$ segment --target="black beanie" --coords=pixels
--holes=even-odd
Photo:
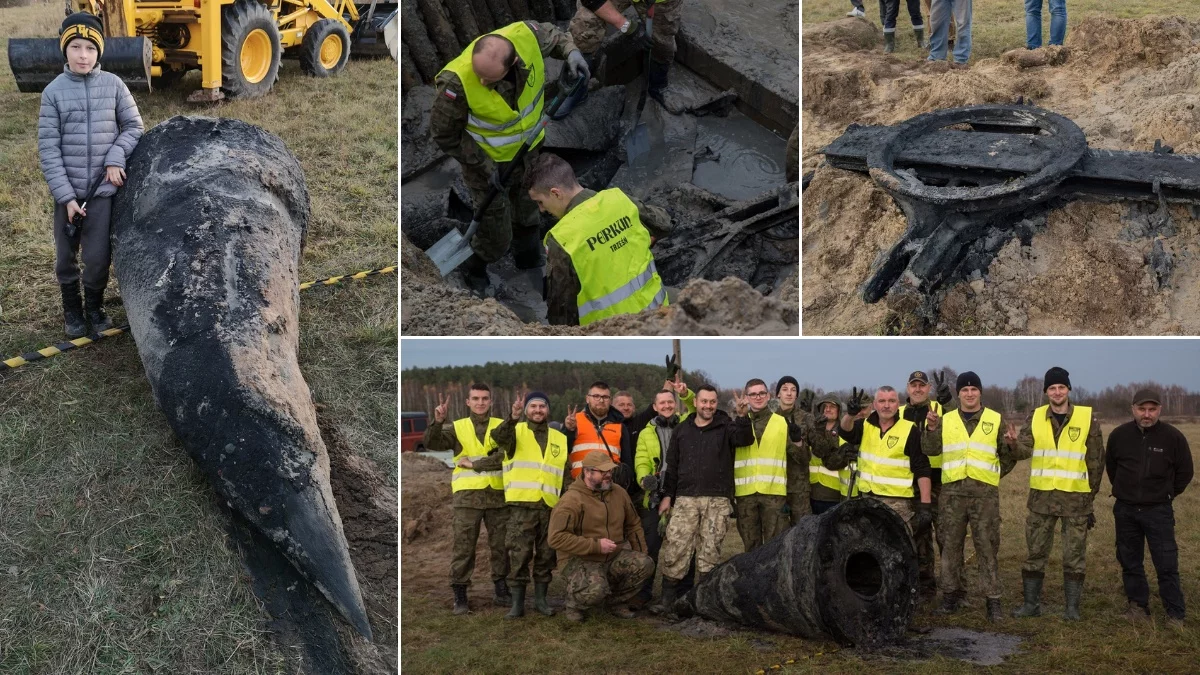
[[[60,48],[65,58],[67,45],[74,39],[79,38],[87,39],[97,46],[98,58],[102,57],[104,49],[103,27],[98,17],[88,12],[77,12],[67,16],[62,23],[60,29]]]
[[[782,386],[789,383],[794,385],[799,393],[799,383],[793,376],[784,376],[778,381],[775,392],[775,396],[778,397],[780,391]]]
[[[972,371],[967,371],[958,375],[956,383],[956,391],[961,391],[964,387],[973,386],[981,390],[982,390],[982,386],[981,381],[978,375]]]
[[[1043,391],[1045,392],[1051,386],[1057,384],[1065,385],[1070,391],[1071,387],[1069,377],[1069,373],[1064,369],[1056,366],[1051,368],[1045,373]]]
[[[542,392],[538,391],[534,391],[527,394],[525,400],[525,405],[528,406],[530,402],[537,400],[541,400],[548,406],[550,405],[548,396]]]

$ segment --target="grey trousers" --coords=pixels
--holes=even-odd
[[[57,204],[54,211],[53,231],[56,253],[55,273],[59,284],[73,284],[82,279],[83,287],[98,290],[105,289],[108,283],[111,260],[110,238],[111,224],[111,197],[93,197],[86,206],[87,214],[72,238],[66,235],[67,218],[65,205]],[[82,257],[83,267],[81,276],[77,256]]]

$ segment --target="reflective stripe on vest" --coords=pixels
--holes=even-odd
[[[586,325],[610,316],[634,313],[667,305],[667,296],[650,250],[650,234],[641,223],[637,208],[621,190],[612,188],[600,192],[571,209],[546,235],[544,243],[552,236],[570,257],[574,269],[581,282],[577,302],[580,325]]]
[[[577,479],[582,470],[582,463],[587,454],[595,450],[607,450],[614,463],[621,463],[620,444],[622,428],[622,424],[617,422],[607,422],[602,425],[602,429],[598,431],[585,412],[578,412],[576,416],[576,431],[574,444],[571,448],[569,461],[571,474],[573,478]]]
[[[1044,405],[1034,411],[1032,424],[1033,442],[1033,453],[1031,463],[1030,488],[1037,490],[1058,490],[1068,492],[1091,492],[1086,461],[1086,442],[1090,429],[1092,411],[1091,407],[1075,406],[1071,416],[1066,422],[1059,437],[1055,441],[1052,423],[1048,417],[1049,405]]]
[[[857,488],[862,492],[869,492],[881,496],[910,498],[914,496],[913,484],[914,480],[909,457],[904,454],[908,438],[915,424],[898,416],[896,421],[881,438],[880,428],[864,420],[862,439],[857,465],[859,471]]]
[[[845,470],[837,471],[825,467],[823,461],[814,454],[810,456],[809,473],[809,480],[810,484],[819,484],[835,491],[843,491],[842,478],[842,472]],[[845,441],[839,437],[839,447],[845,444]],[[845,479],[848,483],[849,474],[847,470]]]
[[[496,446],[491,437],[492,431],[504,421],[498,418],[489,418],[484,443],[480,442],[475,432],[474,422],[468,417],[457,420],[453,426],[458,441],[462,448],[462,452],[458,457],[468,457],[473,460],[483,459]],[[499,490],[504,490],[502,471],[478,472],[455,465],[452,475],[452,491],[483,489],[489,487]]]
[[[735,448],[734,477],[735,496],[740,497],[758,493],[759,494],[787,496],[786,453],[788,428],[787,423],[782,416],[772,413],[761,438],[756,437],[754,445]]]
[[[512,458],[506,458],[503,464],[503,479],[506,502],[533,502],[542,501],[551,508],[557,503],[561,491],[568,449],[566,435],[552,428],[547,429],[547,446],[544,454],[527,422],[520,422],[515,429],[515,451]]]
[[[942,469],[943,465],[943,456],[928,456],[931,468],[936,469]],[[943,407],[936,400],[928,400],[930,409],[939,415],[943,415]],[[903,418],[907,405],[901,405],[897,414],[899,418]]]
[[[943,484],[963,480],[968,477],[993,486],[998,486],[1000,481],[1000,465],[998,457],[999,430],[1001,419],[1000,413],[984,407],[974,431],[969,435],[958,409],[946,414],[942,420],[942,479]]]
[[[509,161],[514,157],[526,134],[541,121],[544,99],[545,71],[543,58],[537,39],[527,23],[518,21],[493,31],[490,35],[502,36],[513,44],[519,57],[529,74],[517,102],[518,109],[514,110],[496,90],[481,83],[472,66],[472,52],[477,38],[468,45],[461,54],[446,65],[442,72],[449,71],[457,75],[462,85],[470,109],[465,130],[494,162]],[[539,132],[531,147],[535,147],[544,137],[544,129]]]

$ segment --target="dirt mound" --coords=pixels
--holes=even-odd
[[[804,53],[804,168],[817,171],[803,198],[804,325],[806,334],[828,334],[937,331],[972,334],[1055,334],[1188,332],[1200,322],[1194,302],[1200,295],[1200,276],[1193,268],[1193,242],[1200,223],[1186,208],[1172,208],[1170,226],[1145,228],[1136,223],[1161,220],[1155,205],[1076,203],[1050,213],[1029,247],[1010,241],[982,277],[957,283],[935,298],[892,297],[885,303],[865,305],[856,292],[875,260],[901,236],[907,223],[897,206],[865,176],[820,167],[820,149],[841,134],[848,124],[893,124],[934,109],[992,102],[1009,103],[1021,98],[1070,118],[1084,130],[1091,148],[1149,150],[1158,138],[1181,153],[1200,153],[1200,22],[1167,17],[1132,20],[1090,18],[1073,28],[1066,49],[1044,54],[1049,66],[1069,51],[1067,62],[1050,68],[1024,68],[1019,58],[983,59],[965,70],[949,70],[945,65],[908,62],[876,52],[855,53],[852,59],[839,49],[819,47]],[[1148,263],[1156,243],[1174,266],[1164,284]]]
[[[1064,46],[1051,45],[1036,49],[1017,48],[1004,53],[1001,58],[1007,64],[1012,64],[1022,68],[1030,68],[1044,66],[1056,66],[1067,62],[1070,57],[1070,49]]]
[[[882,42],[882,31],[868,20],[856,18],[846,18],[835,21],[805,25],[802,32],[802,42],[804,49],[836,49],[842,51],[872,50]]]
[[[1109,74],[1140,67],[1161,67],[1188,53],[1196,53],[1200,39],[1200,23],[1177,17],[1150,17],[1133,20],[1115,20],[1103,17],[1089,17],[1071,27],[1066,44],[1074,53],[1077,60],[1085,64],[1088,70],[1097,75]]]

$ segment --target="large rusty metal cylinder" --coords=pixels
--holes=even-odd
[[[917,597],[918,563],[914,544],[901,517],[877,500],[863,498],[847,501],[819,516],[808,516],[782,534],[753,551],[736,556],[714,568],[707,578],[680,600],[678,609],[707,618],[811,638],[828,636],[842,644],[869,647],[899,640],[905,633],[915,609]]]

